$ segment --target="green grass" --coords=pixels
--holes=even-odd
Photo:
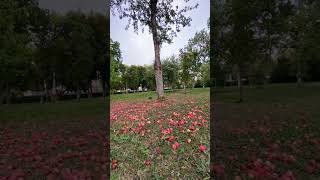
[[[294,163],[290,164],[275,160],[269,160],[276,165],[276,170],[279,175],[283,174],[287,171],[292,171],[296,178],[318,179],[320,176],[320,171],[318,170],[312,174],[304,171],[307,162],[313,159],[320,162],[320,156],[316,155],[318,150],[320,149],[319,145],[312,145],[309,141],[320,137],[320,113],[319,109],[320,101],[320,83],[308,83],[301,87],[297,88],[296,84],[275,84],[266,86],[263,88],[254,88],[244,87],[244,103],[237,103],[239,93],[236,87],[219,88],[214,90],[214,95],[213,99],[216,112],[214,121],[217,135],[221,143],[218,144],[217,157],[221,163],[226,165],[226,178],[232,178],[238,175],[245,179],[248,178],[247,174],[239,170],[240,166],[251,162],[247,159],[254,154],[265,162],[268,160],[263,154],[268,148],[268,143],[280,141],[280,148],[276,152],[290,154],[298,160]],[[230,128],[240,128],[253,130],[250,132],[237,135],[230,132]],[[300,154],[290,146],[295,141],[300,141],[304,142],[296,148],[302,152]],[[258,131],[253,125],[271,130],[265,134]],[[239,158],[238,160],[230,161],[227,156],[237,154]],[[309,133],[313,134],[310,139],[303,137]]]
[[[204,112],[197,112],[197,117],[201,115],[204,119],[209,120],[209,88],[204,89],[188,89],[187,94],[180,90],[173,92],[166,92],[166,100],[161,102],[156,101],[156,94],[153,92],[111,96],[111,116],[117,116],[116,120],[112,121],[111,126],[111,160],[117,160],[111,174],[113,179],[131,179],[135,178],[146,179],[168,179],[166,178],[183,179],[187,178],[191,179],[208,178],[209,174],[209,127],[199,127],[199,130],[192,133],[187,131],[189,125],[197,119],[187,119],[187,114],[194,110],[201,110]],[[177,127],[173,126],[168,123],[170,119],[177,121],[184,119],[188,122],[181,127]],[[162,130],[172,127],[174,131],[168,135],[163,135]],[[199,145],[205,145],[208,149],[205,153],[199,151]],[[180,147],[176,150],[171,149],[174,142],[180,143]],[[136,131],[133,129],[139,127],[139,123],[145,123],[140,130]],[[167,138],[174,135],[175,141],[169,142]],[[172,113],[180,113],[181,117],[174,117]],[[145,164],[146,159],[151,161],[150,165]],[[155,152],[157,147],[160,148],[160,153]],[[130,120],[131,117],[137,117],[137,120]],[[128,128],[127,132],[123,132],[123,128]],[[191,143],[187,143],[187,139],[191,139]],[[161,124],[164,128],[159,128]],[[150,96],[154,98],[149,99]]]
[[[111,97],[111,101],[133,101],[137,99],[148,99],[150,98],[154,100],[157,98],[157,95],[155,91],[150,91],[146,92],[142,92],[123,94],[112,94]],[[193,89],[187,89],[187,93],[190,94],[196,94],[202,92],[208,92],[209,90],[209,88],[195,88]],[[166,90],[164,91],[166,95],[177,94],[183,94],[185,90],[181,89],[175,89],[173,90]]]
[[[54,121],[58,122],[63,121],[84,120],[88,119],[95,120],[102,120],[106,118],[107,114],[106,114],[108,106],[108,100],[100,97],[100,98],[83,99],[79,102],[75,101],[58,101],[55,103],[49,103],[45,104],[35,103],[15,104],[5,105],[0,105],[0,124],[4,125],[8,123],[10,124],[14,123],[14,124],[27,122],[38,123],[45,123],[49,121]]]

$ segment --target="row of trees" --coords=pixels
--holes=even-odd
[[[182,28],[190,25],[192,19],[186,15],[187,12],[197,8],[198,4],[197,3],[192,5],[186,3],[190,0],[185,0],[186,4],[184,7],[181,7],[172,0],[147,0],[149,1],[141,0],[132,1],[120,0],[111,0],[110,4],[113,15],[114,14],[118,13],[120,19],[124,18],[128,19],[127,29],[131,26],[133,27],[134,31],[138,33],[139,29],[143,32],[146,27],[152,35],[153,39],[155,60],[154,61],[154,72],[156,84],[156,90],[159,99],[164,99],[163,78],[163,74],[161,61],[160,55],[161,45],[164,43],[172,43],[172,40]]]
[[[164,86],[175,89],[175,88],[188,87],[206,87],[210,86],[210,77],[209,54],[209,32],[205,29],[196,33],[194,37],[190,39],[188,43],[180,52],[178,56],[173,55],[161,61],[162,67],[162,77]],[[154,65],[135,66],[136,65],[129,66],[122,63],[121,57],[120,44],[117,42],[110,40],[111,74],[111,90],[128,89],[137,89],[141,85],[151,90],[156,90],[156,86]]]
[[[11,96],[17,96],[26,90],[30,90],[42,92],[39,101],[43,102],[48,100],[55,101],[59,96],[67,92],[75,92],[79,101],[81,92],[87,92],[90,97],[92,91],[91,80],[96,79],[102,80],[104,95],[107,89],[107,64],[108,36],[107,32],[108,24],[108,20],[105,15],[93,13],[88,14],[84,14],[80,12],[70,12],[66,14],[57,14],[44,9],[39,8],[38,3],[34,0],[19,1],[17,0],[4,0],[0,2],[0,43],[1,47],[0,52],[0,104],[4,98],[6,103],[10,103]],[[57,91],[58,86],[63,88]]]
[[[212,39],[213,49],[212,53],[213,61],[213,75],[218,85],[223,85],[225,81],[225,75],[232,73],[236,75],[240,92],[240,101],[242,101],[242,78],[248,79],[250,84],[265,84],[269,81],[276,82],[288,82],[295,80],[300,86],[303,80],[320,80],[320,54],[318,42],[320,42],[320,23],[319,19],[320,15],[320,2],[315,0],[301,0],[292,2],[287,0],[231,0],[229,1],[213,1],[211,15],[213,21],[212,34]]]

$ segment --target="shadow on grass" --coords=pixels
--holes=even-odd
[[[244,87],[244,102],[240,103],[235,103],[238,97],[238,91],[236,87],[230,87],[215,90],[214,99],[215,117],[214,121],[217,133],[217,158],[221,162],[217,162],[225,165],[225,179],[233,179],[236,175],[246,180],[250,176],[254,176],[260,178],[270,178],[272,173],[278,178],[292,173],[298,179],[314,179],[320,178],[320,169],[308,170],[305,169],[314,167],[307,164],[313,160],[320,163],[320,156],[310,156],[310,154],[317,154],[316,151],[320,148],[319,144],[313,142],[320,138],[320,115],[319,111],[320,97],[320,83],[311,83],[298,88],[295,84],[283,84],[269,85],[262,89]],[[270,162],[274,168],[269,171],[266,170],[260,171],[265,165],[267,170]],[[279,146],[279,149],[272,149],[268,146]],[[291,161],[285,159],[289,157],[295,159]],[[276,158],[271,158],[271,154],[278,157]],[[254,166],[261,162],[259,167]],[[292,147],[297,142],[299,145]],[[230,161],[231,157],[237,158]]]

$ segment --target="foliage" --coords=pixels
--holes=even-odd
[[[29,90],[41,92],[42,96],[56,95],[52,92],[59,87],[63,87],[62,95],[66,92],[88,92],[91,87],[91,80],[96,79],[100,79],[105,83],[106,68],[105,68],[107,44],[106,41],[107,37],[106,30],[107,18],[103,15],[91,13],[89,14],[84,14],[80,12],[70,12],[66,14],[57,14],[44,9],[39,8],[37,2],[32,0],[25,1],[7,0],[0,3],[1,12],[0,25],[0,33],[4,35],[0,37],[1,50],[0,51],[0,73],[1,77],[0,84],[0,104],[4,96],[9,104],[11,96],[20,96],[24,90]],[[97,75],[97,71],[100,71],[100,75]]]

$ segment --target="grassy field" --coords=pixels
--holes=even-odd
[[[1,105],[0,108],[0,179],[17,179],[21,178],[28,179],[107,179],[106,173],[109,167],[108,159],[108,153],[105,151],[107,143],[105,134],[106,134],[107,113],[108,105],[107,100],[102,98],[94,98],[90,99],[83,99],[79,102],[73,101],[61,101],[56,103],[42,104],[33,103],[23,104]]]
[[[193,179],[209,179],[209,122],[209,89],[193,89],[184,94],[180,91],[166,93],[166,100],[162,102],[157,101],[155,94],[151,92],[122,95],[116,95],[111,97],[111,154],[112,164],[111,179]]]
[[[242,103],[235,103],[238,99],[238,90],[234,87],[215,89],[213,101],[214,101],[215,117],[214,121],[216,130],[216,163],[215,167],[216,175],[219,175],[221,179],[246,179],[250,178],[261,179],[320,179],[320,113],[319,109],[320,105],[320,83],[306,84],[298,89],[295,84],[286,84],[270,85],[263,88],[253,88],[245,87],[244,94],[245,101]]]
[[[3,125],[7,123],[14,123],[33,122],[37,124],[42,123],[46,123],[49,121],[66,121],[84,119],[98,119],[102,120],[107,116],[106,109],[108,105],[107,100],[101,97],[101,98],[82,99],[80,102],[74,100],[70,101],[59,101],[55,103],[49,103],[45,104],[35,103],[15,104],[5,105],[0,105],[0,123]]]
[[[293,84],[285,84],[269,85],[264,88],[254,88],[244,87],[244,103],[237,103],[238,97],[238,91],[236,87],[230,87],[214,89],[213,99],[215,114],[210,123],[214,123],[217,147],[215,157],[216,161],[213,170],[220,179],[320,179],[320,84],[314,83],[298,88]],[[135,178],[146,179],[209,179],[209,89],[192,89],[185,94],[181,91],[167,92],[165,101],[157,102],[155,92],[151,92],[117,95],[111,95],[111,179],[131,179]],[[13,178],[24,177],[28,179],[44,179],[78,178],[106,179],[104,172],[108,169],[106,146],[105,129],[108,105],[107,100],[100,98],[84,99],[79,103],[74,101],[58,102],[54,104],[17,104],[0,106],[0,178]]]

